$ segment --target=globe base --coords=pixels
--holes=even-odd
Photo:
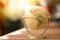
[[[41,39],[46,38],[46,36],[42,34],[38,35],[40,36],[36,35],[38,36],[34,35],[31,34],[27,36],[32,39],[34,39],[39,38],[37,39],[43,38]]]

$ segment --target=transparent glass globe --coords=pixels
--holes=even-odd
[[[39,6],[32,6],[28,8],[29,10],[28,9],[29,13],[26,11],[26,14],[23,18],[23,19],[25,26],[26,29],[29,34],[29,36],[27,37],[32,38],[44,38],[45,37],[44,34],[45,33],[48,26],[48,12],[46,10]]]

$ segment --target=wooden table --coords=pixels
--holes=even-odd
[[[53,28],[48,28],[48,29],[45,34],[46,36],[46,38],[42,39],[32,39],[28,38],[27,34],[28,36],[28,34],[25,28],[23,28],[13,32],[0,37],[0,40],[60,40],[60,28],[55,27]]]

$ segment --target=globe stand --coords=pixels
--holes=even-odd
[[[42,34],[38,36],[35,36],[30,34],[30,35],[27,36],[32,39],[38,38],[38,39],[42,38],[46,38],[46,36]]]

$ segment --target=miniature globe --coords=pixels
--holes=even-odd
[[[23,18],[25,26],[25,27],[27,31],[30,35],[28,36],[31,38],[44,38],[44,36],[43,36],[48,26],[48,12],[46,10],[39,6],[29,6],[31,7],[26,7],[26,10],[28,9],[28,13],[27,11],[24,13],[26,13],[24,17]]]

